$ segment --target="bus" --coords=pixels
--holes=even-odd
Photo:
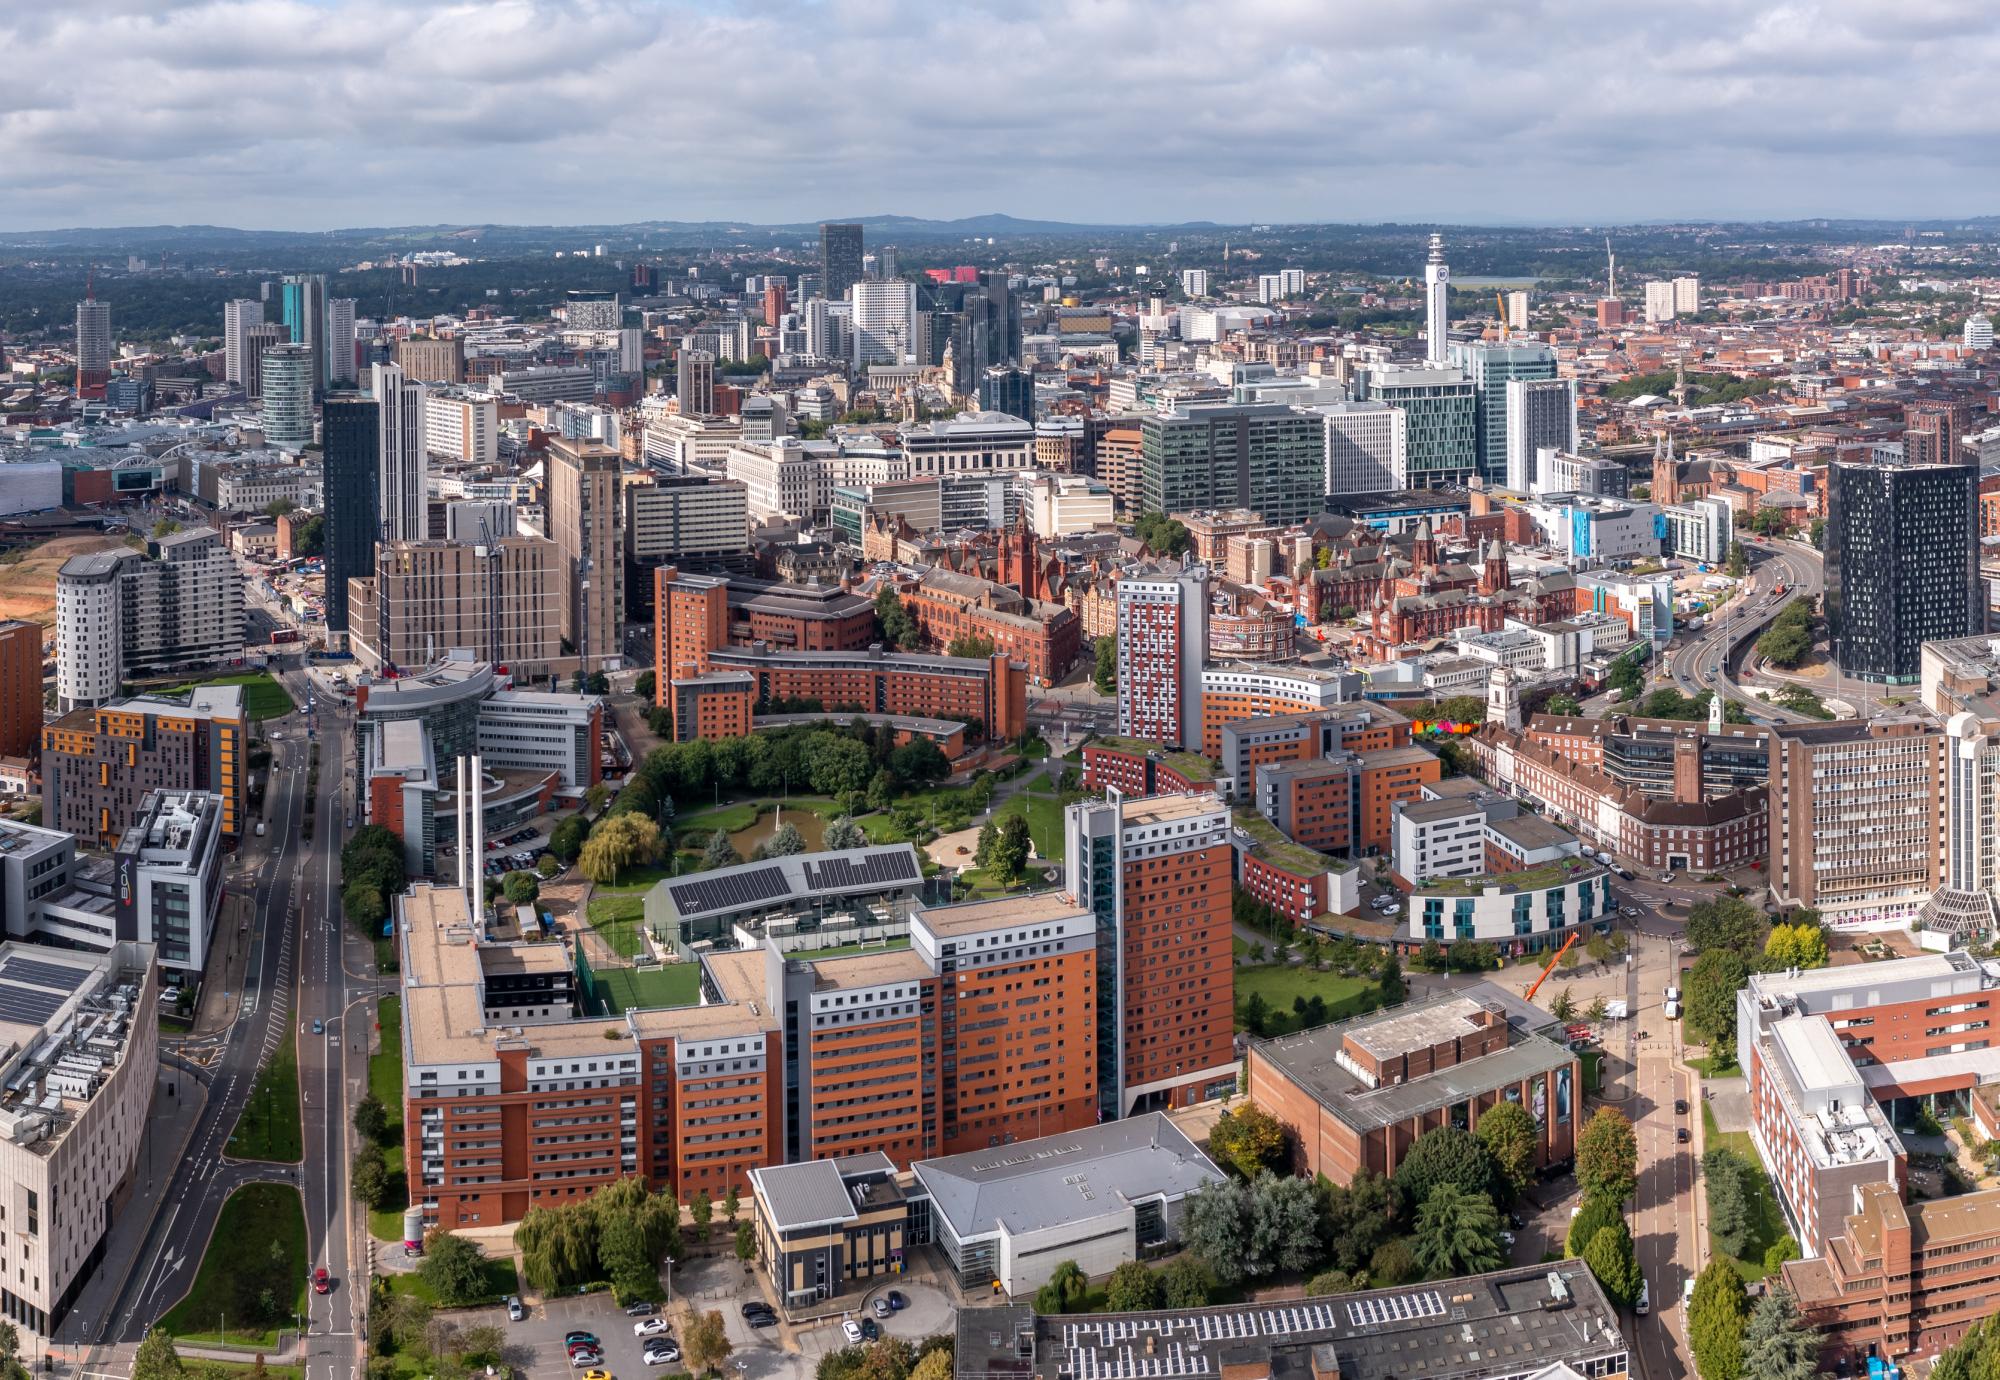
[[[280,628],[273,631],[270,640],[272,644],[286,644],[298,642],[302,635],[300,630],[296,628]]]

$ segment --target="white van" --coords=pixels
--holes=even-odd
[[[1636,1301],[1635,1310],[1639,1316],[1647,1316],[1650,1312],[1650,1302],[1649,1283],[1642,1278],[1641,1288]]]

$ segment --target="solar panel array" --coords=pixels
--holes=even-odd
[[[1077,1380],[1168,1380],[1172,1377],[1214,1373],[1214,1362],[1199,1344],[1336,1331],[1339,1317],[1329,1303],[1305,1302],[1257,1309],[1204,1312],[1188,1317],[1173,1316],[1064,1324],[1063,1335],[1070,1361],[1065,1370]],[[1142,1339],[1148,1334],[1164,1334],[1167,1340],[1155,1342],[1151,1355],[1146,1353]],[[1442,1300],[1429,1294],[1439,1313],[1443,1311]]]
[[[47,1022],[67,999],[65,995],[23,986],[10,982],[0,981],[0,1020],[39,1026]]]
[[[1347,1303],[1349,1322],[1356,1327],[1380,1326],[1391,1323],[1413,1321],[1445,1315],[1446,1309],[1440,1294],[1435,1291],[1383,1297],[1374,1297]]]
[[[82,983],[87,974],[84,970],[15,956],[0,964],[0,978],[17,978],[26,982],[67,992],[76,990]]]
[[[670,883],[670,893],[678,910],[684,914],[696,914],[747,907],[786,896],[791,893],[781,864],[773,862],[723,874],[700,876],[686,881]]]
[[[814,890],[839,890],[917,881],[922,879],[913,856],[906,848],[866,854],[857,860],[845,857],[831,857],[806,860],[807,884]]]

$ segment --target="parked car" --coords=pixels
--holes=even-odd
[[[842,1322],[842,1332],[845,1339],[850,1345],[859,1345],[863,1340],[863,1333],[859,1324],[851,1318]]]
[[[1634,1311],[1640,1316],[1647,1316],[1650,1311],[1650,1294],[1648,1282],[1642,1278],[1641,1286]]]
[[[605,1370],[592,1368],[585,1373],[581,1380],[613,1380],[612,1376]]]
[[[879,1297],[873,1301],[872,1310],[876,1318],[887,1318],[893,1309],[885,1297]]]
[[[638,1337],[652,1337],[670,1332],[670,1324],[664,1319],[656,1316],[643,1319],[632,1324],[634,1335]]]
[[[565,1333],[564,1342],[567,1347],[582,1342],[596,1347],[600,1339],[593,1333],[586,1330],[573,1330]]]
[[[900,1311],[907,1306],[907,1300],[899,1291],[889,1290],[887,1297],[890,1306],[892,1310]]]
[[[506,1300],[506,1307],[510,1321],[518,1322],[524,1320],[526,1316],[526,1311],[519,1296],[509,1295]]]
[[[632,1317],[645,1317],[657,1315],[659,1311],[657,1304],[650,1301],[640,1300],[627,1305],[624,1310],[626,1315]]]
[[[860,1323],[860,1329],[864,1338],[871,1341],[879,1339],[880,1335],[880,1329],[873,1318],[864,1317]]]
[[[661,1340],[647,1345],[643,1353],[643,1362],[648,1365],[658,1365],[671,1363],[679,1360],[681,1356],[680,1348],[670,1340]]]
[[[746,1322],[750,1327],[758,1329],[777,1325],[778,1320],[776,1313],[768,1309],[746,1314]]]
[[[587,1348],[581,1348],[569,1354],[569,1362],[572,1368],[581,1369],[595,1368],[603,1363],[603,1356],[601,1352]]]
[[[758,1314],[767,1314],[775,1316],[775,1311],[771,1305],[761,1299],[753,1299],[742,1304],[741,1309],[742,1316],[747,1320]]]

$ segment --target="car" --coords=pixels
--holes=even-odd
[[[1627,905],[1621,908],[1621,914],[1627,918],[1638,918],[1640,914],[1639,910],[1636,906]]]
[[[577,1357],[587,1355],[602,1355],[602,1343],[588,1342],[578,1342],[565,1345],[566,1355],[574,1362]]]
[[[746,1322],[750,1327],[759,1329],[776,1325],[778,1321],[776,1313],[767,1309],[746,1315]]]
[[[520,1298],[514,1295],[509,1295],[505,1302],[510,1321],[518,1322],[524,1320],[526,1316],[526,1310]]]
[[[569,1354],[569,1363],[572,1368],[581,1369],[593,1368],[601,1365],[604,1359],[601,1352],[590,1348],[579,1348]]]
[[[312,1034],[317,1035],[323,1035],[325,1032],[323,1019],[319,1018],[315,1018],[312,1023]]]
[[[907,1300],[899,1291],[890,1290],[886,1297],[892,1310],[900,1311],[907,1306]]]
[[[671,1341],[661,1341],[647,1345],[641,1357],[646,1365],[668,1364],[677,1361],[681,1358],[681,1352],[677,1345]]]
[[[1635,1312],[1640,1316],[1647,1316],[1650,1312],[1650,1295],[1648,1282],[1642,1278],[1641,1287],[1635,1305]]]
[[[1687,1115],[1689,1111],[1689,1105],[1686,1099],[1676,1098],[1674,1102],[1674,1110],[1677,1115]]]
[[[354,829],[356,821],[354,816],[350,815],[346,817],[345,827],[350,830]]]
[[[1684,1302],[1691,1301],[1695,1288],[1695,1279],[1691,1274],[1684,1282]]]
[[[873,1301],[872,1310],[876,1318],[886,1318],[891,1314],[892,1309],[886,1298],[879,1297]]]
[[[586,1330],[573,1330],[566,1333],[564,1337],[565,1346],[571,1346],[581,1343],[597,1346],[600,1341],[596,1334]]]
[[[657,1304],[644,1300],[639,1300],[627,1305],[624,1310],[627,1317],[645,1317],[657,1315],[659,1311]]]
[[[844,1338],[850,1345],[859,1345],[863,1340],[863,1333],[859,1324],[851,1318],[843,1321],[841,1327]]]
[[[639,1320],[633,1324],[633,1334],[638,1337],[652,1337],[670,1332],[670,1324],[664,1319],[656,1316]]]
[[[1677,1127],[1675,1135],[1676,1143],[1687,1143],[1690,1139],[1690,1135],[1687,1127]]]
[[[315,1293],[323,1295],[330,1293],[333,1287],[333,1283],[327,1268],[319,1267],[314,1272],[312,1279],[312,1287]]]
[[[614,1380],[608,1371],[601,1369],[593,1368],[585,1372],[581,1380]]]
[[[864,1317],[860,1323],[860,1329],[864,1338],[871,1341],[879,1339],[881,1334],[880,1329],[873,1318]]]
[[[774,1308],[762,1299],[753,1299],[742,1304],[741,1309],[742,1316],[747,1320],[758,1314],[775,1314]]]

